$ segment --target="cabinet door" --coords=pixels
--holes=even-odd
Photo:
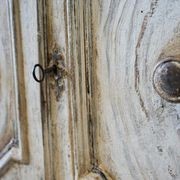
[[[46,151],[47,177],[53,176],[57,179],[136,179],[180,179],[180,169],[179,158],[180,154],[179,130],[180,124],[179,115],[180,111],[179,104],[165,100],[162,93],[156,92],[157,88],[154,75],[157,71],[157,65],[168,58],[179,61],[180,33],[179,21],[180,17],[180,1],[130,1],[126,0],[122,1],[76,0],[68,0],[64,1],[59,0],[55,1],[46,1],[46,33],[47,65],[53,53],[61,52],[64,62],[64,67],[70,75],[63,80],[64,85],[62,89],[55,86],[48,80],[42,88],[44,105],[43,109],[44,119],[43,124],[45,131],[44,136]]]
[[[141,1],[116,0],[112,1],[110,0],[104,1],[92,0],[92,21],[94,53],[93,60],[94,65],[93,76],[95,80],[91,83],[93,91],[93,96],[94,102],[93,107],[95,115],[93,125],[94,131],[93,142],[95,164],[107,172],[112,179],[133,180],[150,179],[154,180],[157,179],[161,180],[180,179],[180,145],[179,128],[180,120],[179,116],[180,112],[180,108],[179,104],[171,102],[171,98],[163,97],[164,93],[168,93],[173,96],[172,90],[174,86],[168,84],[173,83],[171,79],[165,86],[160,83],[161,90],[160,96],[156,91],[157,85],[153,75],[157,70],[157,64],[168,59],[177,59],[179,65],[180,57],[180,1],[149,0]],[[171,76],[168,72],[170,70],[166,69],[157,72],[159,73],[165,73],[167,78]],[[168,85],[170,86],[170,92],[166,91]],[[175,76],[176,72],[172,70],[172,75]],[[180,98],[178,92],[176,98]],[[178,85],[177,93],[180,87]]]
[[[35,180],[44,179],[44,164],[41,120],[39,87],[33,80],[31,71],[34,63],[38,62],[37,33],[37,9],[35,1],[22,1],[6,0],[0,2],[0,110],[0,171],[1,179],[7,180],[14,179],[20,180],[21,179],[33,179]]]
[[[175,65],[179,63],[180,31],[179,21],[180,17],[180,1],[156,0],[146,1],[126,0],[103,1],[97,0],[62,0],[18,1],[8,0],[1,3],[0,8],[0,105],[2,109],[0,127],[0,166],[2,179],[73,179],[123,179],[127,180],[142,179],[180,179],[180,166],[179,161],[180,153],[179,130],[180,132],[179,104],[172,102],[172,96],[178,95],[179,90],[178,86],[174,88],[168,80],[166,86],[157,80],[163,71],[164,66],[158,64],[170,60],[176,61]],[[46,74],[44,81],[39,84],[35,82],[32,76],[32,68],[38,62],[45,68],[51,66],[55,61],[60,69],[58,74],[54,73]],[[165,79],[169,77],[175,75],[171,72]],[[177,76],[179,71],[177,66]]]

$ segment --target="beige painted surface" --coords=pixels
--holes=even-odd
[[[180,123],[180,105],[169,103],[159,97],[152,86],[152,76],[154,68],[160,59],[169,56],[180,57],[180,0],[147,0],[143,1],[131,0],[108,0],[104,1],[96,0],[49,0],[31,1],[19,0],[19,4],[12,0],[7,0],[0,3],[0,104],[1,108],[0,119],[0,168],[3,180],[46,179],[66,180],[77,179],[139,180],[143,179],[152,180],[180,180],[180,138],[178,134]],[[49,76],[41,86],[32,79],[32,71],[34,64],[41,63],[44,67],[48,67],[54,48],[62,54],[64,67],[68,73],[68,77],[64,78],[64,90],[58,90],[54,84],[53,79]],[[60,94],[57,99],[57,92]],[[15,6],[11,6],[13,1]]]
[[[63,91],[59,90],[55,84],[54,86],[54,80],[50,78],[47,78],[47,82],[42,88],[45,105],[43,109],[43,117],[44,138],[45,144],[44,148],[47,159],[45,159],[46,177],[48,179],[73,179],[72,161],[71,142],[70,138],[71,134],[70,124],[71,120],[70,107],[68,97],[68,86],[66,78],[64,84],[65,86]],[[45,31],[44,38],[44,46],[46,46],[45,53],[47,52],[47,58],[40,60],[43,64],[43,60],[46,67],[49,63],[49,61],[54,50],[55,50],[61,53],[63,57],[63,64],[67,65],[66,56],[66,42],[65,13],[66,5],[64,1],[60,0],[56,0],[52,1],[51,0],[47,0],[43,11],[47,13],[42,27],[41,32]]]
[[[96,102],[98,113],[95,126],[96,130],[95,134],[96,138],[96,158],[99,165],[100,163],[113,179],[132,180],[150,179],[154,180],[156,179],[161,180],[180,179],[180,139],[176,129],[180,122],[179,116],[180,112],[180,108],[179,104],[169,103],[159,97],[155,91],[152,84],[152,75],[154,68],[158,62],[160,56],[172,56],[179,57],[180,27],[180,1],[156,0],[149,1],[107,0],[106,2],[94,0],[92,3],[93,18],[94,40],[96,44],[95,50],[96,52],[95,60],[97,65],[97,82],[94,86],[98,91]],[[168,45],[174,42],[170,49]]]
[[[40,111],[40,102],[39,85],[35,83],[32,77],[32,69],[34,64],[38,62],[38,51],[37,44],[38,46],[37,35],[37,14],[36,1],[21,1],[18,5],[18,1],[8,0],[4,1],[1,1],[0,6],[0,108],[1,113],[0,117],[1,121],[0,126],[0,138],[1,160],[0,158],[1,175],[5,172],[1,179],[6,180],[24,180],[22,179],[37,180],[44,179],[44,165],[41,118]]]

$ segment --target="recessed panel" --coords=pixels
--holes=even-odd
[[[20,27],[19,19],[18,14],[18,2],[11,0],[7,0],[5,1],[1,1],[0,6],[0,169],[4,169],[4,166],[11,160],[15,160],[22,161],[24,155],[23,136],[23,132],[26,128],[26,119],[25,121],[26,114],[25,95],[24,91],[23,72],[22,66],[23,60],[21,48]]]

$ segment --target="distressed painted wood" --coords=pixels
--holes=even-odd
[[[0,71],[1,73],[1,88],[0,92],[1,92],[0,96],[1,98],[0,105],[2,112],[0,118],[1,119],[0,136],[1,141],[0,146],[0,171],[2,172],[6,166],[9,161],[16,160],[23,160],[22,151],[25,147],[23,149],[24,142],[22,142],[21,136],[23,136],[22,127],[20,122],[24,122],[24,128],[26,125],[26,105],[24,101],[24,97],[22,96],[20,101],[18,94],[22,93],[24,96],[24,90],[19,86],[18,81],[19,77],[18,66],[20,66],[18,58],[17,53],[22,53],[17,44],[19,39],[18,34],[14,32],[14,28],[17,24],[17,19],[13,19],[13,15],[15,11],[12,1],[5,1],[0,5],[1,13],[0,15],[1,19],[0,23],[1,31],[0,51],[1,57]],[[16,52],[16,49],[20,51]],[[21,111],[24,111],[23,115]],[[23,76],[23,74],[20,75]]]
[[[46,10],[48,15],[46,23],[48,40],[46,44],[48,48],[47,57],[50,53],[54,43],[59,46],[65,57],[66,66],[71,74],[71,78],[67,80],[67,85],[59,102],[57,102],[54,94],[54,90],[49,89],[44,97],[49,98],[46,109],[51,108],[47,115],[52,124],[46,126],[52,133],[46,140],[51,143],[49,147],[50,157],[52,163],[50,172],[57,178],[94,179],[163,179],[178,178],[178,151],[179,141],[176,128],[179,122],[178,115],[179,110],[178,105],[170,104],[160,98],[154,90],[152,83],[152,76],[154,68],[162,56],[174,56],[178,59],[179,29],[178,19],[179,15],[178,6],[170,2],[156,1],[149,2],[109,1],[106,3],[98,1],[80,1],[66,1],[64,5],[60,0],[56,3],[50,1]],[[59,16],[55,14],[60,11],[64,8],[65,18]],[[169,16],[166,11],[166,7],[172,7],[173,11],[169,10]],[[66,33],[62,27],[64,22],[66,27]],[[68,146],[70,148],[66,151],[62,150]],[[68,164],[63,164],[67,159],[69,159]],[[61,10],[59,6],[55,6],[55,4],[61,4]],[[67,35],[65,40],[63,36],[61,34]],[[175,21],[171,21],[167,18],[171,18]],[[55,156],[56,161],[51,157]],[[56,170],[61,168],[61,172]],[[69,116],[63,116],[64,113]],[[63,133],[60,133],[60,128]]]
[[[58,179],[78,179],[123,179],[127,180],[156,179],[180,179],[180,166],[179,162],[180,152],[180,135],[179,105],[166,102],[154,90],[152,80],[154,68],[160,60],[170,56],[176,59],[180,59],[180,22],[180,1],[156,0],[147,1],[109,0],[105,1],[95,0],[61,0],[19,1],[19,6],[17,1],[3,1],[0,7],[0,32],[4,32],[0,36],[0,78],[0,104],[5,113],[1,113],[0,132],[0,165],[3,165],[5,154],[1,154],[7,144],[15,136],[19,143],[14,154],[10,154],[9,158],[17,162],[7,163],[8,170],[1,179]],[[62,53],[64,65],[68,72],[68,77],[64,79],[64,89],[60,90],[60,97],[56,96],[56,88],[53,84],[53,79],[49,77],[40,86],[32,79],[32,71],[34,64],[41,63],[44,67],[48,66],[54,49]],[[16,13],[8,8],[7,2],[15,2]],[[5,71],[8,67],[9,72]]]
[[[179,59],[180,45],[179,47],[180,37],[180,1],[157,0],[145,1],[131,1],[125,0],[121,1],[117,0],[113,1],[109,0],[105,1],[92,0],[94,57],[94,61],[96,65],[95,78],[97,83],[92,83],[94,91],[95,112],[97,111],[96,118],[93,125],[95,129],[94,138],[95,157],[97,160],[97,164],[102,166],[113,179],[131,180],[152,179],[163,179],[167,180],[180,178],[180,138],[177,132],[180,122],[179,116],[180,110],[179,104],[169,103],[162,99],[155,91],[152,84],[152,75],[156,65],[162,57],[173,56]]]
[[[20,1],[20,12],[17,10],[20,16],[18,27],[20,36],[18,45],[23,50],[18,56],[21,66],[17,69],[22,73],[18,75],[18,83],[21,83],[21,88],[25,94],[20,93],[19,97],[25,96],[27,108],[27,114],[23,110],[22,115],[27,116],[27,125],[22,121],[22,126],[28,128],[24,135],[27,135],[26,145],[29,146],[29,158],[26,165],[13,164],[9,171],[4,175],[2,179],[22,179],[26,178],[41,179],[78,179],[91,171],[92,165],[90,162],[90,151],[89,136],[88,121],[89,117],[87,108],[89,108],[86,98],[86,77],[85,79],[86,70],[85,65],[84,40],[87,39],[86,45],[90,44],[87,37],[81,35],[85,32],[83,21],[84,20],[83,9],[84,4],[83,1],[64,1],[60,0],[54,1],[42,1],[37,2],[33,1],[29,2]],[[65,66],[68,70],[70,75],[65,82],[65,89],[62,93],[60,99],[56,99],[55,89],[52,85],[52,79],[48,79],[43,83],[39,95],[39,85],[33,80],[31,72],[35,63],[40,62],[45,67],[49,64],[50,55],[55,47],[63,54]],[[100,177],[95,171],[95,176]],[[4,66],[5,59],[2,64]],[[25,87],[22,86],[23,81]],[[14,89],[12,87],[8,89]],[[41,125],[41,120],[43,124]]]
[[[73,179],[73,173],[72,158],[73,154],[71,144],[71,111],[70,111],[68,85],[67,80],[65,80],[65,85],[64,90],[58,91],[57,87],[54,83],[54,80],[49,77],[43,85],[42,83],[42,106],[43,128],[44,149],[45,157],[45,169],[46,179]],[[52,55],[54,51],[61,52],[65,66],[67,66],[66,57],[66,42],[65,13],[66,5],[64,1],[60,0],[51,1],[47,0],[48,1],[39,1],[38,4],[39,8],[39,12],[42,11],[39,17],[39,30],[41,37],[40,49],[41,53],[40,62],[46,67],[48,66]],[[57,99],[57,90],[60,95]]]
[[[1,179],[5,180],[16,179],[36,179],[34,180],[44,179],[44,161],[43,152],[42,133],[40,109],[40,104],[39,87],[34,81],[31,73],[34,63],[38,62],[37,19],[37,12],[36,1],[23,1],[5,0],[0,3],[0,106],[1,110],[0,117],[1,120],[0,125],[0,169]]]
[[[56,179],[78,179],[86,173],[91,170],[88,134],[87,110],[86,97],[85,61],[84,60],[85,56],[84,51],[84,38],[83,33],[84,29],[83,22],[83,1],[67,1],[58,0],[54,1],[45,1],[39,5],[44,7],[44,16],[46,17],[42,23],[41,21],[41,33],[44,32],[44,42],[42,42],[42,54],[47,54],[42,62],[46,66],[48,65],[50,57],[54,48],[61,52],[64,57],[64,63],[69,75],[65,81],[65,89],[60,93],[61,95],[59,99],[56,98],[55,88],[52,88],[52,82],[50,78],[47,81],[42,87],[43,96],[42,103],[43,103],[42,110],[44,122],[43,126],[44,130],[45,153],[46,157],[45,161],[46,169],[46,178],[49,179],[53,177]]]

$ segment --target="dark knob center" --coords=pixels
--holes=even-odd
[[[155,89],[161,97],[169,101],[178,102],[180,102],[180,61],[171,59],[169,59],[163,61],[157,65],[154,71],[153,81]]]

